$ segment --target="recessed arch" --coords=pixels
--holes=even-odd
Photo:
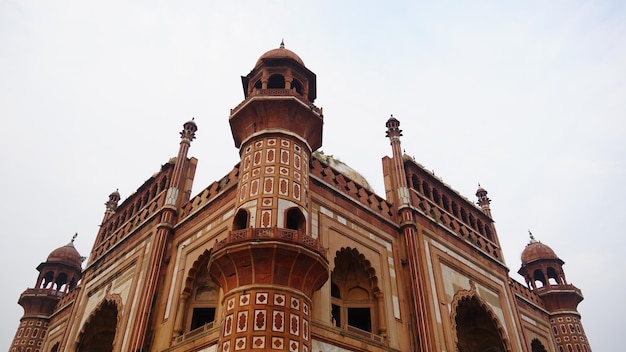
[[[376,294],[380,292],[376,272],[369,260],[355,248],[344,247],[337,251],[334,261],[335,266],[331,274],[331,317],[335,326],[350,330],[355,329],[368,332],[381,332],[376,307]]]
[[[546,348],[543,345],[537,338],[534,338],[531,343],[531,352],[547,352]]]
[[[460,352],[471,352],[475,351],[488,352],[511,352],[510,344],[502,326],[499,320],[491,308],[476,292],[474,283],[470,281],[471,289],[458,291],[454,296],[452,302],[452,311],[451,318],[454,331],[455,344]]]
[[[78,352],[107,352],[114,351],[117,334],[116,333],[122,315],[121,306],[121,297],[116,294],[107,294],[107,296],[94,310],[87,319],[80,332],[76,350]]]
[[[208,263],[211,253],[209,250],[205,250],[192,265],[187,276],[183,293],[187,297],[186,306],[184,310],[185,314],[180,320],[185,321],[184,330],[188,331],[196,329],[214,321],[216,316],[219,299],[220,286],[210,277],[208,270]]]

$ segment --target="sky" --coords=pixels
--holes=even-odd
[[[228,125],[229,111],[244,99],[240,78],[251,70],[260,55],[284,42],[317,76],[317,106],[324,108],[323,150],[361,172],[380,196],[385,196],[380,158],[392,155],[384,124],[391,114],[401,122],[403,150],[472,201],[478,184],[488,190],[499,239],[512,277],[519,281],[520,254],[529,240],[528,231],[563,258],[566,279],[581,289],[586,299],[578,306],[591,347],[596,351],[623,350],[623,318],[626,311],[621,294],[626,291],[625,237],[626,121],[626,3],[619,1],[258,1],[0,1],[0,182],[4,188],[0,211],[0,262],[4,284],[0,296],[0,349],[8,349],[24,310],[17,303],[20,293],[35,285],[38,264],[78,233],[74,244],[82,255],[88,255],[102,219],[108,195],[117,188],[124,200],[177,152],[182,124],[193,117],[199,128],[189,154],[198,158],[194,195],[229,172],[239,159]]]

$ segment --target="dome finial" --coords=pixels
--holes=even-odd
[[[284,41],[284,37],[282,40],[281,38],[280,48],[283,49],[285,48]]]
[[[531,231],[529,229],[528,232],[530,239],[529,244],[536,243],[538,242],[534,237]]]
[[[72,245],[73,244],[75,240],[78,235],[79,234],[75,233],[72,238],[71,241]]]

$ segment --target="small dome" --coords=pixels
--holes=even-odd
[[[538,241],[531,237],[531,240],[523,251],[521,255],[521,261],[523,265],[539,260],[545,259],[554,260],[560,260],[553,250],[548,246]]]
[[[327,163],[331,167],[347,177],[351,180],[370,191],[374,192],[368,181],[358,172],[343,162],[335,158],[331,155],[327,155],[322,152],[318,150],[313,153],[313,157],[317,158]]]
[[[109,201],[117,203],[121,198],[121,196],[118,190],[117,189],[109,195]]]
[[[65,264],[72,267],[81,268],[81,266],[83,259],[78,252],[74,246],[72,241],[66,245],[58,248],[52,251],[49,255],[46,261],[48,263],[60,263]]]
[[[183,126],[186,128],[189,126],[189,128],[194,130],[195,132],[197,129],[197,124],[195,122],[195,118],[192,118],[192,119],[186,122]]]
[[[303,66],[305,66],[304,63],[300,57],[292,51],[285,48],[282,41],[279,48],[268,51],[261,56],[257,61],[255,67],[260,65],[263,60],[270,59],[292,59],[297,62]]]

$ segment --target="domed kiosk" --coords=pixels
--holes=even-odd
[[[59,303],[65,296],[76,288],[81,278],[82,272],[81,264],[83,260],[73,243],[77,235],[75,233],[71,242],[52,251],[44,262],[37,267],[39,274],[34,288],[26,289],[21,295],[17,303],[24,308],[24,314],[20,320],[20,325],[11,346],[31,345],[38,346],[42,344],[49,321]],[[31,326],[35,327],[31,333]],[[34,333],[37,331],[41,330],[41,333]]]

